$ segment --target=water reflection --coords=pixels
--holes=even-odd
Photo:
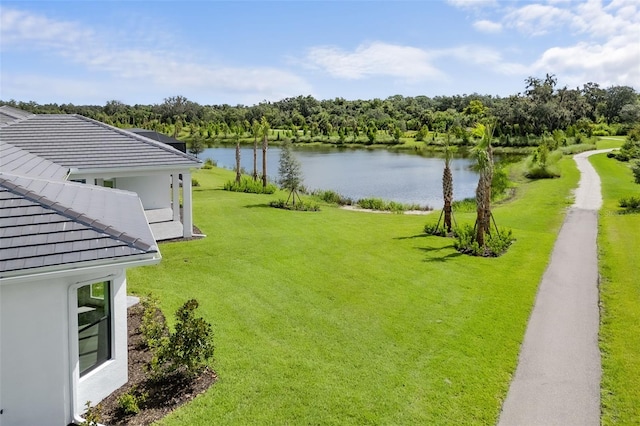
[[[387,200],[431,206],[437,208],[442,207],[442,173],[444,165],[442,154],[418,155],[380,150],[344,150],[325,147],[321,148],[297,148],[293,150],[302,165],[305,186],[309,189],[330,189],[355,200],[367,197],[379,197]],[[477,173],[471,169],[473,162],[470,158],[459,157],[452,160],[451,165],[454,181],[454,199],[473,198],[477,181]],[[206,149],[199,157],[203,159],[211,158],[217,162],[218,166],[231,169],[235,168],[235,147],[215,147]],[[273,180],[277,177],[280,148],[268,148],[267,167],[268,176]],[[253,169],[253,148],[241,148],[241,166],[250,174]],[[262,152],[258,151],[258,170],[261,175]]]

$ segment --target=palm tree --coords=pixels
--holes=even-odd
[[[477,217],[476,222],[476,241],[480,247],[484,247],[485,243],[485,233],[490,233],[491,213],[491,187],[494,169],[491,142],[493,131],[493,125],[486,125],[483,138],[475,149],[479,173],[480,174],[476,192]]]
[[[262,153],[262,165],[263,173],[262,177],[263,187],[266,188],[267,186],[267,160],[266,160],[268,144],[268,138],[270,126],[266,118],[262,115],[261,124],[261,134],[263,138]]]
[[[261,125],[258,121],[254,119],[251,126],[251,132],[254,137],[253,156],[253,181],[257,181],[258,177],[257,172],[257,140],[261,133]]]
[[[235,157],[236,161],[236,176],[235,180],[238,185],[241,181],[241,160],[240,141],[240,137],[243,130],[238,126],[234,126],[233,129],[234,137],[236,141]]]
[[[452,231],[452,212],[453,190],[453,177],[450,166],[452,155],[451,149],[449,143],[451,134],[447,133],[444,152],[445,154],[445,164],[442,181],[443,185],[443,197],[444,205],[443,209],[444,213],[444,225],[446,232],[451,233]]]

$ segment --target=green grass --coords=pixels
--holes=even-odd
[[[634,183],[631,171],[627,163],[622,163],[603,155],[591,156],[591,161],[601,177],[604,204],[600,214],[598,243],[599,247],[601,283],[600,287],[601,309],[601,321],[600,344],[602,356],[603,371],[601,391],[602,405],[602,425],[624,425],[637,424],[640,417],[640,290],[640,265],[639,261],[640,245],[640,213],[630,214],[622,214],[618,204],[619,199],[631,195],[640,196],[640,185]]]
[[[294,212],[266,207],[269,201],[282,196],[233,193],[219,190],[233,173],[216,168],[195,173],[202,186],[194,189],[194,221],[208,238],[193,241],[161,244],[163,259],[160,265],[129,270],[129,290],[140,295],[155,293],[168,317],[186,300],[193,297],[201,301],[199,311],[214,327],[216,351],[213,367],[221,379],[206,393],[162,420],[162,425],[257,424],[495,424],[517,362],[517,355],[538,286],[579,174],[572,160],[562,159],[562,178],[521,184],[513,201],[494,209],[497,225],[512,228],[517,241],[503,257],[491,259],[462,256],[453,249],[453,240],[423,235],[424,222],[436,222],[439,213],[422,216],[352,212],[322,204],[321,212]],[[473,223],[473,213],[456,213],[458,223]]]
[[[598,138],[597,145],[597,149],[619,148],[623,145],[626,138],[625,136],[608,136],[606,137],[602,137]]]

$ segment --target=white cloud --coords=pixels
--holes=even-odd
[[[530,4],[507,13],[504,19],[506,26],[514,28],[523,33],[529,35],[542,35],[552,30],[563,26],[572,20],[573,15],[567,10],[552,6],[539,4]]]
[[[291,72],[273,67],[234,67],[185,59],[188,55],[183,46],[150,50],[148,46],[121,48],[131,45],[131,41],[118,39],[93,31],[73,22],[55,21],[42,16],[3,7],[1,11],[1,29],[0,38],[2,51],[15,50],[25,51],[46,50],[48,54],[62,57],[93,72],[107,74],[114,84],[109,87],[131,85],[139,89],[144,88],[148,91],[160,92],[165,96],[175,93],[193,92],[197,93],[218,92],[239,94],[246,99],[252,99],[257,102],[264,99],[275,100],[304,93],[312,93],[312,88],[303,78]],[[70,81],[31,77],[41,82],[56,82],[65,88]],[[110,93],[104,93],[105,99],[114,99]],[[4,81],[3,86],[8,87],[8,82]],[[108,85],[100,84],[107,90]]]
[[[390,44],[379,42],[375,42],[358,46],[352,53],[337,47],[328,46],[311,48],[306,56],[309,65],[323,70],[335,77],[350,79],[357,79],[377,75],[389,76],[412,81],[420,80],[437,77],[441,75],[440,71],[431,64],[431,59],[426,51],[415,47]]]
[[[497,6],[498,3],[497,0],[447,0],[447,4],[448,3],[455,7],[463,9],[476,9],[486,7],[490,7]]]
[[[474,22],[473,27],[477,30],[481,32],[488,33],[500,33],[502,30],[502,23],[495,22],[488,20],[481,20]]]

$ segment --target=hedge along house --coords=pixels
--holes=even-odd
[[[0,426],[17,425],[65,425],[78,420],[86,401],[98,402],[127,382],[126,269],[135,266],[154,264],[160,261],[160,254],[136,193],[59,180],[64,170],[50,162],[3,143],[2,152],[3,170],[0,174]],[[18,173],[39,174],[35,178]]]
[[[191,169],[202,167],[202,162],[196,158],[155,140],[78,115],[55,114],[47,115],[36,115],[3,105],[0,109],[0,140],[63,167],[67,172],[66,180],[133,191],[139,195],[156,241],[182,237],[188,238],[193,236],[191,177]],[[180,201],[180,182],[182,182],[182,209]]]

